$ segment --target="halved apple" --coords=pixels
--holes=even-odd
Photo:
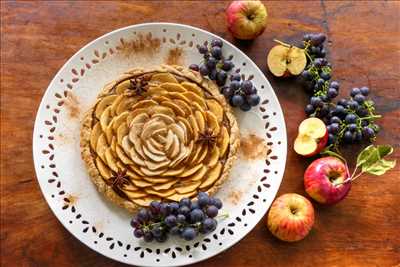
[[[274,76],[279,77],[285,77],[293,75],[299,75],[303,71],[306,66],[307,61],[306,56],[304,50],[299,48],[295,46],[285,45],[280,44],[273,47],[270,51],[268,55],[267,62],[269,69]]]
[[[294,144],[294,148],[295,152],[301,155],[308,157],[318,154],[325,147],[327,143],[328,137],[328,132],[326,127],[323,121],[317,118],[309,118],[301,122],[298,129],[298,135],[295,140]]]

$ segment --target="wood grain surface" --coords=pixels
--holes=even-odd
[[[224,10],[229,2],[217,1],[140,1],[125,1],[121,2],[105,1],[1,1],[1,266],[118,266],[122,265],[96,253],[78,241],[62,226],[51,212],[40,191],[35,175],[32,158],[32,132],[36,112],[43,94],[52,78],[67,59],[83,46],[95,38],[115,29],[133,24],[158,21],[182,23],[202,28],[219,35],[234,43],[255,61],[264,72],[278,96],[284,112],[288,131],[288,159],[285,174],[279,193],[295,192],[305,194],[302,182],[302,175],[309,162],[294,154],[292,145],[299,122],[305,118],[303,110],[308,98],[299,85],[290,79],[284,80],[274,79],[266,69],[266,54],[273,45],[272,38],[295,42],[306,32],[324,32],[329,35],[328,56],[334,67],[333,77],[341,82],[341,95],[346,96],[352,86],[370,86],[378,112],[385,116],[379,121],[382,128],[377,143],[395,145],[394,158],[400,159],[400,18],[400,2],[390,1],[265,1],[269,13],[268,26],[264,34],[252,42],[236,42],[226,30]],[[365,176],[355,183],[348,197],[336,206],[326,207],[316,205],[316,224],[309,236],[303,241],[291,244],[278,241],[270,234],[262,221],[240,242],[225,252],[193,266],[249,266],[400,266],[400,168],[396,169],[381,177]],[[349,146],[345,152],[348,157],[353,159],[360,146]]]

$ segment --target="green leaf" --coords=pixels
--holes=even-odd
[[[384,167],[389,168],[394,168],[396,164],[396,160],[388,160],[390,161],[382,159],[381,161]]]
[[[388,145],[378,145],[377,148],[381,159],[382,158],[386,156],[389,155],[393,152],[393,147],[392,147]]]
[[[389,155],[393,152],[393,148],[388,145],[380,145],[376,147],[370,145],[363,150],[357,157],[357,167],[361,167],[363,173],[365,172],[376,175],[382,175],[387,171],[395,166],[396,162],[394,161],[389,161],[382,159],[386,156]]]
[[[375,175],[382,175],[387,171],[395,167],[396,163],[396,161],[395,160],[391,161],[387,161],[387,160],[382,159],[378,161],[371,165],[363,166],[362,171],[365,172]]]
[[[357,162],[356,167],[360,167],[363,164],[368,160],[374,157],[377,157],[378,155],[377,148],[376,148],[372,145],[371,145],[367,147],[362,151],[361,151],[357,158]]]
[[[368,166],[374,165],[375,163],[379,161],[386,156],[392,153],[393,149],[391,146],[383,145],[379,145],[381,146],[377,146],[375,150],[371,153],[369,157],[366,158],[362,165],[363,169],[368,168]]]

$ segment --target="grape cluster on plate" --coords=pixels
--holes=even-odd
[[[197,196],[197,200],[192,201],[188,198],[181,199],[180,202],[162,202],[154,201],[150,203],[150,208],[141,208],[131,221],[131,225],[134,229],[134,236],[138,238],[143,238],[144,241],[149,242],[155,240],[159,242],[165,242],[169,234],[178,236],[187,241],[193,240],[199,233],[206,234],[214,231],[217,226],[217,222],[216,218],[220,209],[222,208],[222,203],[220,199],[213,197],[209,197],[207,193],[201,192]]]
[[[225,59],[223,56],[222,50],[223,42],[218,39],[213,39],[209,47],[207,40],[203,45],[197,46],[198,52],[203,55],[204,62],[200,66],[196,64],[190,64],[189,68],[196,71],[199,71],[202,76],[206,76],[210,79],[215,81],[218,86],[222,86],[226,83],[229,71],[230,71],[235,67],[232,61],[233,55]]]
[[[326,51],[323,44],[327,38],[324,34],[319,33],[317,34],[305,34],[303,40],[303,44],[308,61],[306,68],[301,74],[307,91],[311,93],[310,103],[306,106],[305,111],[309,117],[318,117],[322,119],[326,125],[329,133],[328,144],[336,147],[341,143],[350,143],[359,142],[364,139],[372,142],[379,130],[379,126],[374,123],[374,120],[382,116],[374,114],[375,109],[373,100],[366,100],[370,90],[369,87],[353,88],[348,99],[342,98],[336,104],[332,101],[339,95],[339,82],[335,81],[331,81],[331,65],[325,57]]]
[[[256,106],[260,103],[260,98],[257,94],[257,90],[251,80],[254,76],[250,76],[245,80],[245,76],[240,74],[240,69],[237,69],[232,73],[233,68],[235,67],[232,61],[233,55],[226,58],[223,56],[222,49],[223,44],[221,40],[217,39],[213,39],[209,47],[207,40],[203,45],[199,45],[198,48],[199,53],[203,55],[204,62],[200,66],[196,64],[191,64],[189,68],[198,72],[203,76],[215,81],[220,88],[222,93],[233,107],[238,107],[244,111],[250,110],[252,106]],[[229,75],[229,86],[224,86],[228,79]]]

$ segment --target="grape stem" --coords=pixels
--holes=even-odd
[[[356,173],[357,171],[359,166],[356,165],[356,166],[350,177],[346,178],[344,181],[340,182],[333,182],[333,184],[336,188],[337,187],[343,184],[354,181],[355,180],[361,176],[361,175],[365,172],[361,170],[357,175]],[[345,158],[338,152],[337,153],[332,151],[328,149],[323,151],[322,154],[326,154],[337,157],[338,158],[343,161],[345,165],[347,170],[349,169],[348,164]]]
[[[381,115],[373,115],[369,116],[360,118],[360,120],[367,120],[371,119],[380,118],[383,116]]]
[[[357,168],[358,167],[356,167],[351,176],[352,177],[349,177],[343,181],[339,183],[337,183],[333,184],[337,187],[343,184],[351,182],[355,180],[361,176],[361,175],[365,172],[361,171],[356,175],[355,175]]]
[[[225,219],[229,217],[229,214],[228,213],[224,213],[224,214],[219,215],[215,218],[218,218]]]
[[[310,61],[311,62],[313,62],[313,59],[312,58],[307,51],[307,49],[305,49],[304,48],[305,54],[308,58]],[[314,66],[315,65],[311,66],[314,67]],[[307,46],[305,47],[307,48]]]
[[[350,177],[347,178],[343,181],[338,183],[334,183],[335,187],[337,187],[343,184],[345,184],[353,181],[360,177],[363,173],[364,175],[364,171],[361,170],[357,175],[356,173],[357,171],[359,166],[356,165],[356,166]],[[348,165],[346,161],[345,162],[346,167],[348,170]]]
[[[308,66],[308,68],[306,68],[312,75],[315,82],[319,80],[321,77],[320,78],[318,67],[317,67],[314,65],[312,56],[307,52],[308,47],[310,46],[310,42],[305,42],[305,47],[304,52],[305,54],[308,58],[310,62]],[[321,89],[320,89],[313,95],[318,96],[326,95],[328,90],[329,84],[329,82],[328,81],[324,81],[324,83]],[[320,69],[327,73],[331,73],[331,68],[324,66],[325,67],[321,67]]]

